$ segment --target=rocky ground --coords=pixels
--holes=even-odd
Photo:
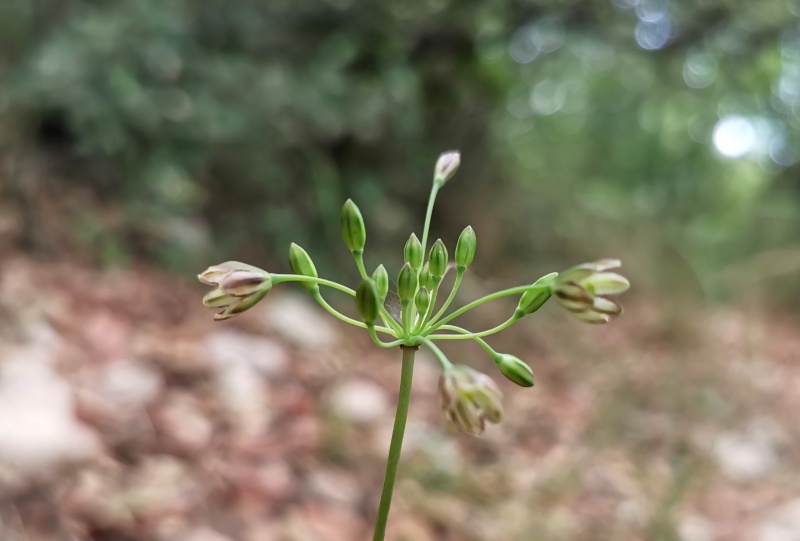
[[[214,323],[199,301],[202,289],[146,268],[105,272],[74,262],[41,263],[22,256],[7,256],[0,270],[0,538],[4,541],[75,540],[120,541],[351,541],[369,538],[381,483],[399,374],[398,353],[377,350],[364,335],[326,317],[298,291],[275,291],[256,310],[230,322]],[[671,320],[646,299],[632,298],[622,319],[606,327],[585,327],[552,308],[507,332],[502,346],[532,363],[538,384],[530,390],[503,383],[507,420],[477,439],[453,433],[442,423],[436,396],[438,365],[422,353],[417,363],[411,413],[389,533],[394,541],[570,540],[800,541],[800,356],[800,334],[794,319],[752,310],[717,309]],[[476,347],[448,347],[448,353],[501,379]],[[498,320],[490,310],[475,325]]]

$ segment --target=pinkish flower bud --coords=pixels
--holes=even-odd
[[[553,297],[559,305],[572,313],[578,319],[586,323],[603,324],[622,313],[622,307],[607,296],[625,292],[630,286],[629,281],[624,277],[616,273],[607,271],[621,266],[619,260],[611,259],[606,259],[591,263],[582,264],[567,270],[557,277],[552,288]]]
[[[485,420],[496,424],[503,419],[502,394],[493,380],[488,376],[465,365],[453,365],[445,370],[439,379],[439,394],[441,407],[447,418],[462,432],[473,435],[480,435],[485,430]]]
[[[214,316],[215,320],[221,320],[233,317],[251,308],[267,295],[272,286],[272,279],[269,273],[256,267],[241,262],[229,261],[209,268],[197,277],[203,284],[217,286],[203,297],[203,305],[212,308],[224,308]]]
[[[434,172],[434,182],[443,184],[453,177],[460,165],[460,153],[454,150],[442,153],[439,157],[436,164]]]

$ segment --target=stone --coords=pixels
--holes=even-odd
[[[77,420],[74,414],[75,407],[73,394],[67,382],[53,370],[51,362],[35,355],[27,356],[24,351],[18,351],[16,355],[4,361],[0,375],[0,462],[5,462],[24,474],[33,474],[60,464],[86,461],[96,455],[100,448],[98,438],[94,432]]]
[[[800,497],[786,503],[771,512],[768,513],[766,518],[760,525],[757,536],[757,541],[800,541]]]
[[[330,395],[330,403],[333,410],[337,415],[346,420],[355,423],[367,423],[379,419],[388,411],[389,405],[386,391],[379,385],[371,381],[360,378],[353,378],[342,381],[333,388]]]
[[[726,477],[737,482],[749,482],[762,478],[775,469],[778,464],[778,457],[773,443],[767,439],[758,437],[754,434],[731,432],[727,432],[718,436],[713,445],[712,453],[718,465]]]
[[[309,349],[328,349],[335,346],[338,338],[333,326],[334,320],[320,308],[316,307],[308,298],[294,293],[271,296],[267,300],[265,311],[265,320],[270,329],[274,331],[293,344],[299,347]]]
[[[217,370],[223,370],[232,365],[241,364],[249,364],[266,376],[279,374],[288,366],[289,358],[287,351],[280,343],[269,338],[234,330],[223,330],[212,333],[205,341],[205,349]]]

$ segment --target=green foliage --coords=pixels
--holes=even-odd
[[[454,240],[462,214],[500,204],[509,211],[475,220],[490,259],[553,253],[588,260],[619,249],[610,239],[625,236],[632,254],[650,250],[651,268],[663,268],[663,259],[690,268],[706,291],[734,285],[723,268],[736,276],[764,251],[794,251],[800,218],[796,176],[800,102],[800,41],[795,4],[777,0],[738,6],[722,0],[695,3],[622,0],[589,3],[536,0],[475,3],[418,0],[408,3],[343,2],[165,1],[11,0],[0,5],[0,113],[16,127],[10,138],[17,150],[38,146],[47,127],[57,127],[75,160],[74,179],[121,204],[125,211],[119,234],[145,237],[149,256],[197,253],[197,246],[173,249],[168,231],[177,220],[209,225],[217,245],[249,257],[263,257],[294,240],[320,254],[321,263],[344,263],[332,248],[339,238],[336,205],[349,196],[361,201],[366,220],[380,225],[375,237],[400,245],[400,232],[420,217],[396,209],[418,208],[432,158],[446,148],[460,148],[468,158],[462,166],[459,191],[441,201],[443,238]],[[722,121],[740,120],[723,153],[712,138]]]

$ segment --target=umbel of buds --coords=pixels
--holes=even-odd
[[[274,286],[284,282],[299,282],[323,309],[343,322],[366,330],[374,343],[381,348],[402,348],[401,378],[395,423],[373,541],[383,541],[408,410],[415,354],[421,346],[429,349],[442,368],[439,384],[439,399],[445,418],[463,433],[476,436],[483,433],[488,423],[499,423],[504,417],[500,387],[487,375],[465,365],[451,363],[436,342],[455,340],[473,340],[488,353],[500,374],[514,384],[526,388],[534,386],[533,368],[515,355],[495,352],[484,339],[509,327],[521,319],[539,310],[551,298],[582,322],[603,324],[622,313],[622,309],[612,297],[628,289],[629,281],[614,271],[620,266],[618,260],[606,259],[573,267],[561,273],[551,273],[533,281],[489,294],[453,310],[449,310],[467,271],[476,259],[477,236],[472,227],[466,227],[459,236],[454,249],[454,265],[450,265],[448,245],[440,238],[428,246],[431,217],[437,194],[456,173],[462,160],[457,150],[441,154],[433,169],[433,181],[421,239],[412,233],[403,247],[403,264],[397,275],[396,292],[402,306],[401,314],[390,313],[385,305],[390,294],[389,273],[384,265],[378,265],[370,277],[365,264],[366,229],[362,213],[350,198],[344,204],[341,215],[341,234],[360,274],[360,283],[354,288],[321,277],[309,254],[295,243],[290,246],[288,260],[293,274],[271,273],[248,264],[232,261],[210,267],[199,276],[200,281],[214,288],[203,297],[204,305],[220,310],[214,317],[218,320],[231,318],[251,308],[264,298]],[[494,327],[477,332],[452,324],[453,320],[480,305],[513,296],[518,301],[507,320]],[[357,319],[343,314],[324,298],[330,289],[354,298]],[[454,280],[444,280],[448,270],[455,267]],[[449,292],[438,297],[442,284],[448,284]]]

